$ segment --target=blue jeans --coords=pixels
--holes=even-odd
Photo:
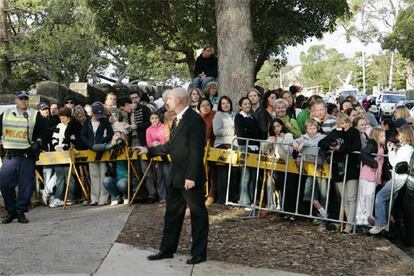
[[[245,170],[244,178],[242,177],[240,188],[240,205],[245,206],[252,204],[254,200],[255,183],[257,171],[255,168],[252,168],[246,167],[246,172]]]
[[[111,197],[111,201],[116,201],[122,199],[120,198],[127,199],[128,197],[128,179],[126,178],[119,179],[118,182],[115,178],[111,177],[105,177],[103,181],[103,184],[106,189],[109,193]],[[134,181],[132,181],[132,186],[133,190],[137,187],[137,183]]]
[[[63,200],[64,199],[65,191],[69,169],[69,165],[58,165],[54,167],[54,168],[56,176],[56,189],[54,193],[52,196],[61,200]],[[68,194],[68,199],[72,199],[75,197],[73,196],[75,189],[75,184],[74,177],[75,177],[72,173],[71,177],[69,189]]]
[[[378,193],[375,200],[375,225],[384,226],[382,225],[387,225],[388,220],[389,204],[391,189],[393,182],[391,178]],[[397,181],[394,182],[393,199],[394,200],[398,194],[398,191],[404,186],[405,182],[395,180]]]
[[[204,89],[209,82],[214,81],[216,80],[214,79],[216,78],[207,76],[203,79],[205,80],[201,80],[201,78],[197,76],[197,77],[194,78],[192,82],[194,88],[199,88]]]

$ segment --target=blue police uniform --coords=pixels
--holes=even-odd
[[[28,211],[35,186],[35,162],[37,157],[37,153],[32,141],[40,143],[42,139],[46,141],[48,135],[50,135],[47,125],[40,114],[36,110],[28,108],[23,113],[19,113],[17,107],[7,109],[0,117],[0,131],[2,146],[2,166],[0,170],[0,188],[8,214],[2,222],[9,223],[16,218],[22,223],[27,223],[28,221],[25,217],[24,213]],[[29,97],[26,91],[20,91],[15,96],[20,99]],[[18,187],[18,193],[16,199],[16,187]]]

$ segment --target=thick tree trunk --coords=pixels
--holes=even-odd
[[[253,86],[254,73],[253,40],[251,25],[250,0],[216,0],[217,39],[219,76],[218,75],[219,91],[219,95],[226,95],[230,97],[233,102],[233,106],[237,106],[238,101],[242,96],[246,95],[247,90]]]
[[[194,52],[192,51],[188,51],[190,52],[186,53],[186,57],[187,61],[186,62],[188,67],[190,78],[193,78],[193,75],[195,64]]]
[[[4,0],[0,0],[0,45],[3,47],[4,51],[3,57],[1,57],[1,61],[0,62],[1,66],[2,74],[1,86],[3,91],[7,90],[7,88],[10,82],[12,76],[11,63],[8,59],[9,51],[9,43],[7,33],[7,24],[6,5],[6,1]]]

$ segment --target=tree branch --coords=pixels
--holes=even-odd
[[[117,83],[117,81],[108,77],[105,76],[98,73],[97,72],[96,77],[97,77],[108,81],[113,83]]]

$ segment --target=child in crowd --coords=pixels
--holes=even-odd
[[[165,125],[160,122],[160,118],[157,113],[153,113],[150,117],[151,126],[146,130],[146,139],[148,147],[154,147],[166,143]],[[163,162],[156,162],[157,180],[157,188],[160,202],[165,202],[167,193],[167,182],[169,178],[170,172],[170,163],[168,160],[167,156],[162,156]]]
[[[67,108],[60,108],[58,114],[60,122],[56,127],[52,136],[52,146],[54,150],[59,152],[64,151],[69,149],[69,144],[64,143],[65,137],[65,133],[66,129],[71,117],[71,110]],[[68,165],[56,165],[54,169],[56,174],[56,188],[54,194],[50,198],[49,203],[49,207],[53,208],[63,206],[64,202],[65,186],[66,186],[69,167]],[[70,183],[70,191],[69,198],[72,199],[73,198],[74,184],[73,177]]]
[[[325,137],[326,135],[319,133],[319,124],[316,120],[310,119],[305,123],[305,127],[306,133],[297,139],[293,143],[293,149],[301,153],[302,153],[304,161],[313,163],[322,164],[323,161],[319,153],[318,146],[319,141]],[[322,202],[326,201],[327,189],[327,183],[326,179],[319,179],[315,176],[309,176],[307,176],[305,184],[304,197],[304,201],[313,201],[313,205],[318,211],[321,217],[326,218],[327,216],[327,212],[321,204],[319,200],[319,195]],[[313,183],[314,177],[315,177],[315,183],[317,184],[313,189]],[[312,190],[314,190],[314,195],[312,200]],[[315,159],[319,159],[316,161]]]
[[[366,147],[362,149],[361,154],[362,167],[360,173],[358,195],[359,195],[357,204],[356,219],[357,226],[358,225],[368,226],[368,217],[372,215],[373,211],[376,186],[382,184],[382,177],[383,165],[385,164],[384,159],[385,131],[380,128],[374,128],[370,134],[370,138],[367,142]]]
[[[92,103],[92,117],[87,119],[85,122],[81,132],[81,140],[91,149],[96,144],[109,144],[112,139],[113,131],[111,124],[106,116],[103,104],[99,102]],[[89,167],[91,183],[90,193],[91,197],[90,205],[103,205],[107,204],[109,195],[107,190],[103,187],[103,181],[105,177],[106,169],[106,165],[103,161],[99,163],[89,163]]]

